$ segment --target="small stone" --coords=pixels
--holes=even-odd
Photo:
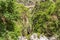
[[[57,40],[57,38],[53,36],[53,37],[48,38],[51,40]]]
[[[42,35],[41,34],[39,40],[48,40],[48,38],[46,36]]]
[[[30,40],[38,40],[38,37],[36,33],[35,33],[31,35]]]
[[[20,35],[19,40],[27,40],[26,37],[22,36],[21,37]]]

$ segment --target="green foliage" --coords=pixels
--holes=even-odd
[[[60,26],[59,28],[60,24],[60,1],[58,0],[55,2],[54,2],[51,0],[46,0],[45,2],[41,1],[40,2],[36,2],[34,9],[33,8],[32,12],[22,4],[17,3],[16,0],[0,0],[0,40],[17,40],[18,38],[18,36],[20,36],[22,32],[21,32],[24,27],[23,26],[22,21],[22,17],[25,13],[27,15],[29,23],[30,23],[30,26],[32,24],[33,33],[34,32],[42,34],[44,33],[45,35],[50,36],[57,34],[59,37],[60,39],[60,33],[59,35],[60,31]],[[24,1],[25,5],[27,1]],[[30,36],[29,34],[27,37]],[[30,15],[30,13],[31,13],[31,14]],[[27,23],[27,25],[28,25],[28,24]],[[26,28],[27,28],[27,27],[26,26]]]
[[[24,7],[24,5],[21,4],[18,4],[16,1],[16,0],[0,0],[0,38],[1,38],[1,40],[17,40],[17,37],[20,35],[21,35],[21,30],[20,30],[22,26],[21,25],[22,25],[22,22],[21,22],[21,16],[24,11],[27,11],[28,9],[26,7]],[[20,21],[21,23],[19,23]],[[19,26],[16,26],[19,25]],[[18,23],[19,23],[19,24]],[[17,25],[16,24],[17,24]],[[3,39],[2,39],[3,38]]]
[[[51,1],[45,1],[47,2],[42,2],[38,3],[37,1],[35,8],[33,10],[33,15],[32,19],[33,23],[32,26],[33,24],[33,31],[36,32],[44,33],[45,35],[50,36],[57,34],[58,33],[56,32],[60,33],[59,28],[58,24],[59,26],[60,24],[59,23],[59,19],[57,15],[58,14],[60,13],[56,13],[56,9],[57,11],[58,9],[57,10],[58,6],[55,5],[57,4]],[[57,31],[57,30],[58,30],[59,31]],[[57,8],[56,8],[56,7],[57,7]]]

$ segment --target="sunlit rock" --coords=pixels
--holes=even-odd
[[[48,38],[46,36],[42,35],[41,34],[39,40],[48,40]]]
[[[51,37],[50,36],[49,40],[57,40],[57,37],[53,37],[55,36]]]
[[[31,35],[30,40],[38,40],[38,37],[36,33],[35,33]]]
[[[19,39],[17,40],[27,40],[25,36],[19,36]]]

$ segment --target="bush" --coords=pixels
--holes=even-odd
[[[39,3],[38,2],[36,3],[37,6],[35,6],[35,8],[33,9],[33,17],[32,17],[32,22],[34,23],[32,24],[33,25],[33,30],[34,32],[39,32],[40,34],[44,33],[44,35],[49,36],[49,37],[51,36],[57,34],[57,31],[59,33],[60,32],[59,30],[59,26],[58,25],[59,25],[59,19],[57,14],[59,14],[59,13],[56,13],[56,10],[59,10],[57,9],[58,7],[56,6],[56,3],[52,2],[52,1],[39,2]],[[57,8],[56,7],[57,7]]]

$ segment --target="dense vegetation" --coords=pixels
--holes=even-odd
[[[60,31],[60,25],[59,27],[60,23],[60,17],[59,8],[60,10],[59,6],[60,4],[59,3],[60,1],[57,0],[56,2],[52,1],[48,0],[50,1],[41,2],[37,3],[37,1],[35,7],[32,12],[33,12],[33,18],[32,16],[33,20],[32,18],[33,23],[32,27],[33,25],[33,30],[34,32],[38,32],[42,34],[42,33],[47,36],[49,37],[55,35],[59,35]]]
[[[23,5],[19,4],[14,0],[0,0],[0,40],[14,40],[12,39],[17,40],[18,36],[19,34],[20,36],[21,28],[19,27],[22,27],[21,23],[22,25],[21,18],[20,16],[23,15],[21,13],[25,11],[27,11],[27,7],[26,9]]]
[[[27,9],[23,4],[18,3],[16,0],[0,0],[0,40],[16,40],[19,38],[17,37],[21,35],[28,36],[30,34],[35,32],[36,33],[43,34],[49,37],[54,35],[58,35],[56,36],[60,37],[60,0],[55,0],[57,1],[53,0],[55,1],[51,0],[49,0],[36,2],[35,6],[31,12],[28,7]],[[27,21],[28,21],[28,22],[27,23]],[[27,30],[28,30],[28,31],[27,32]]]

